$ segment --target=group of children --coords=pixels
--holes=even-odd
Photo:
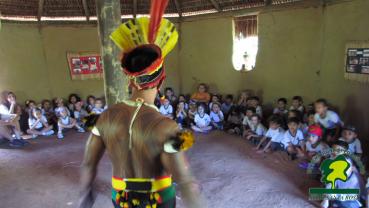
[[[0,104],[0,137],[10,140],[9,145],[13,147],[21,147],[29,143],[22,138],[35,138],[40,135],[45,136],[50,136],[56,134],[59,139],[63,139],[65,130],[70,129],[75,129],[79,132],[85,132],[86,128],[92,127],[96,123],[98,116],[106,109],[103,99],[94,97],[93,95],[88,96],[85,103],[77,94],[71,94],[67,103],[61,98],[56,98],[52,101],[48,100],[44,100],[39,104],[32,100],[27,100],[23,109],[16,101],[16,95],[12,92],[4,92]]]
[[[305,107],[301,96],[293,96],[290,107],[286,98],[279,98],[271,115],[267,117],[263,114],[263,109],[257,96],[253,96],[251,91],[245,91],[241,93],[239,100],[235,103],[232,95],[228,95],[223,99],[217,94],[209,95],[205,84],[200,84],[197,92],[187,99],[184,95],[175,96],[173,91],[170,87],[165,89],[165,98],[160,99],[157,103],[161,113],[166,116],[177,121],[180,127],[189,128],[198,133],[207,133],[212,130],[223,130],[230,134],[236,134],[255,145],[254,149],[257,153],[262,154],[274,151],[281,151],[285,152],[291,160],[299,159],[299,167],[307,170],[308,173],[320,173],[319,167],[321,162],[325,159],[339,155],[343,152],[348,153],[347,160],[354,164],[349,171],[356,178],[355,182],[346,182],[345,187],[362,189],[363,185],[362,177],[365,171],[362,161],[367,159],[361,157],[363,152],[357,130],[353,125],[345,124],[337,113],[329,108],[328,102],[324,99],[319,99]],[[338,203],[343,206],[341,202],[335,201],[330,203],[331,207]],[[355,204],[360,204],[360,200],[358,200]],[[331,154],[325,154],[331,150]]]

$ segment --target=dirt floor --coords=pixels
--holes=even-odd
[[[309,178],[304,171],[298,168],[297,163],[289,161],[286,155],[278,153],[263,155],[257,155],[250,144],[240,138],[228,135],[221,132],[214,132],[207,135],[198,135],[196,144],[188,153],[189,160],[193,171],[208,202],[208,207],[230,208],[263,207],[267,208],[274,207],[316,207],[317,205],[307,199],[308,188],[320,186],[318,182]],[[76,207],[78,199],[79,166],[82,160],[85,143],[88,133],[80,134],[69,132],[64,140],[57,140],[56,137],[42,138],[31,140],[31,145],[23,149],[10,149],[4,144],[0,145],[0,208],[17,208],[21,207],[34,208],[61,208]],[[110,192],[111,164],[105,155],[100,164],[96,185],[98,196],[94,207],[99,208],[112,207],[110,200]],[[180,196],[177,196],[179,208],[183,208]]]

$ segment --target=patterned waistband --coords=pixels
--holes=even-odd
[[[171,176],[165,176],[161,177],[152,179],[144,178],[124,178],[112,177],[112,187],[117,191],[126,191],[147,192],[157,192],[165,189],[171,186],[172,184],[172,180]]]

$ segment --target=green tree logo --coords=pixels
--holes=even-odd
[[[322,173],[322,177],[321,181],[326,184],[331,184],[332,189],[335,189],[335,182],[336,180],[340,180],[344,182],[348,179],[346,172],[350,166],[350,165],[346,160],[346,159],[343,155],[339,155],[341,156],[338,156],[334,159],[327,159],[323,161],[320,167],[320,169]]]

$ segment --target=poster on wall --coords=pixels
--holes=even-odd
[[[103,72],[102,61],[100,56],[98,53],[88,52],[67,52],[67,57],[71,79],[74,80],[81,80],[98,79],[102,79],[103,77]]]
[[[369,82],[369,41],[352,41],[346,44],[345,63],[345,77],[346,79],[358,81],[363,82]]]

